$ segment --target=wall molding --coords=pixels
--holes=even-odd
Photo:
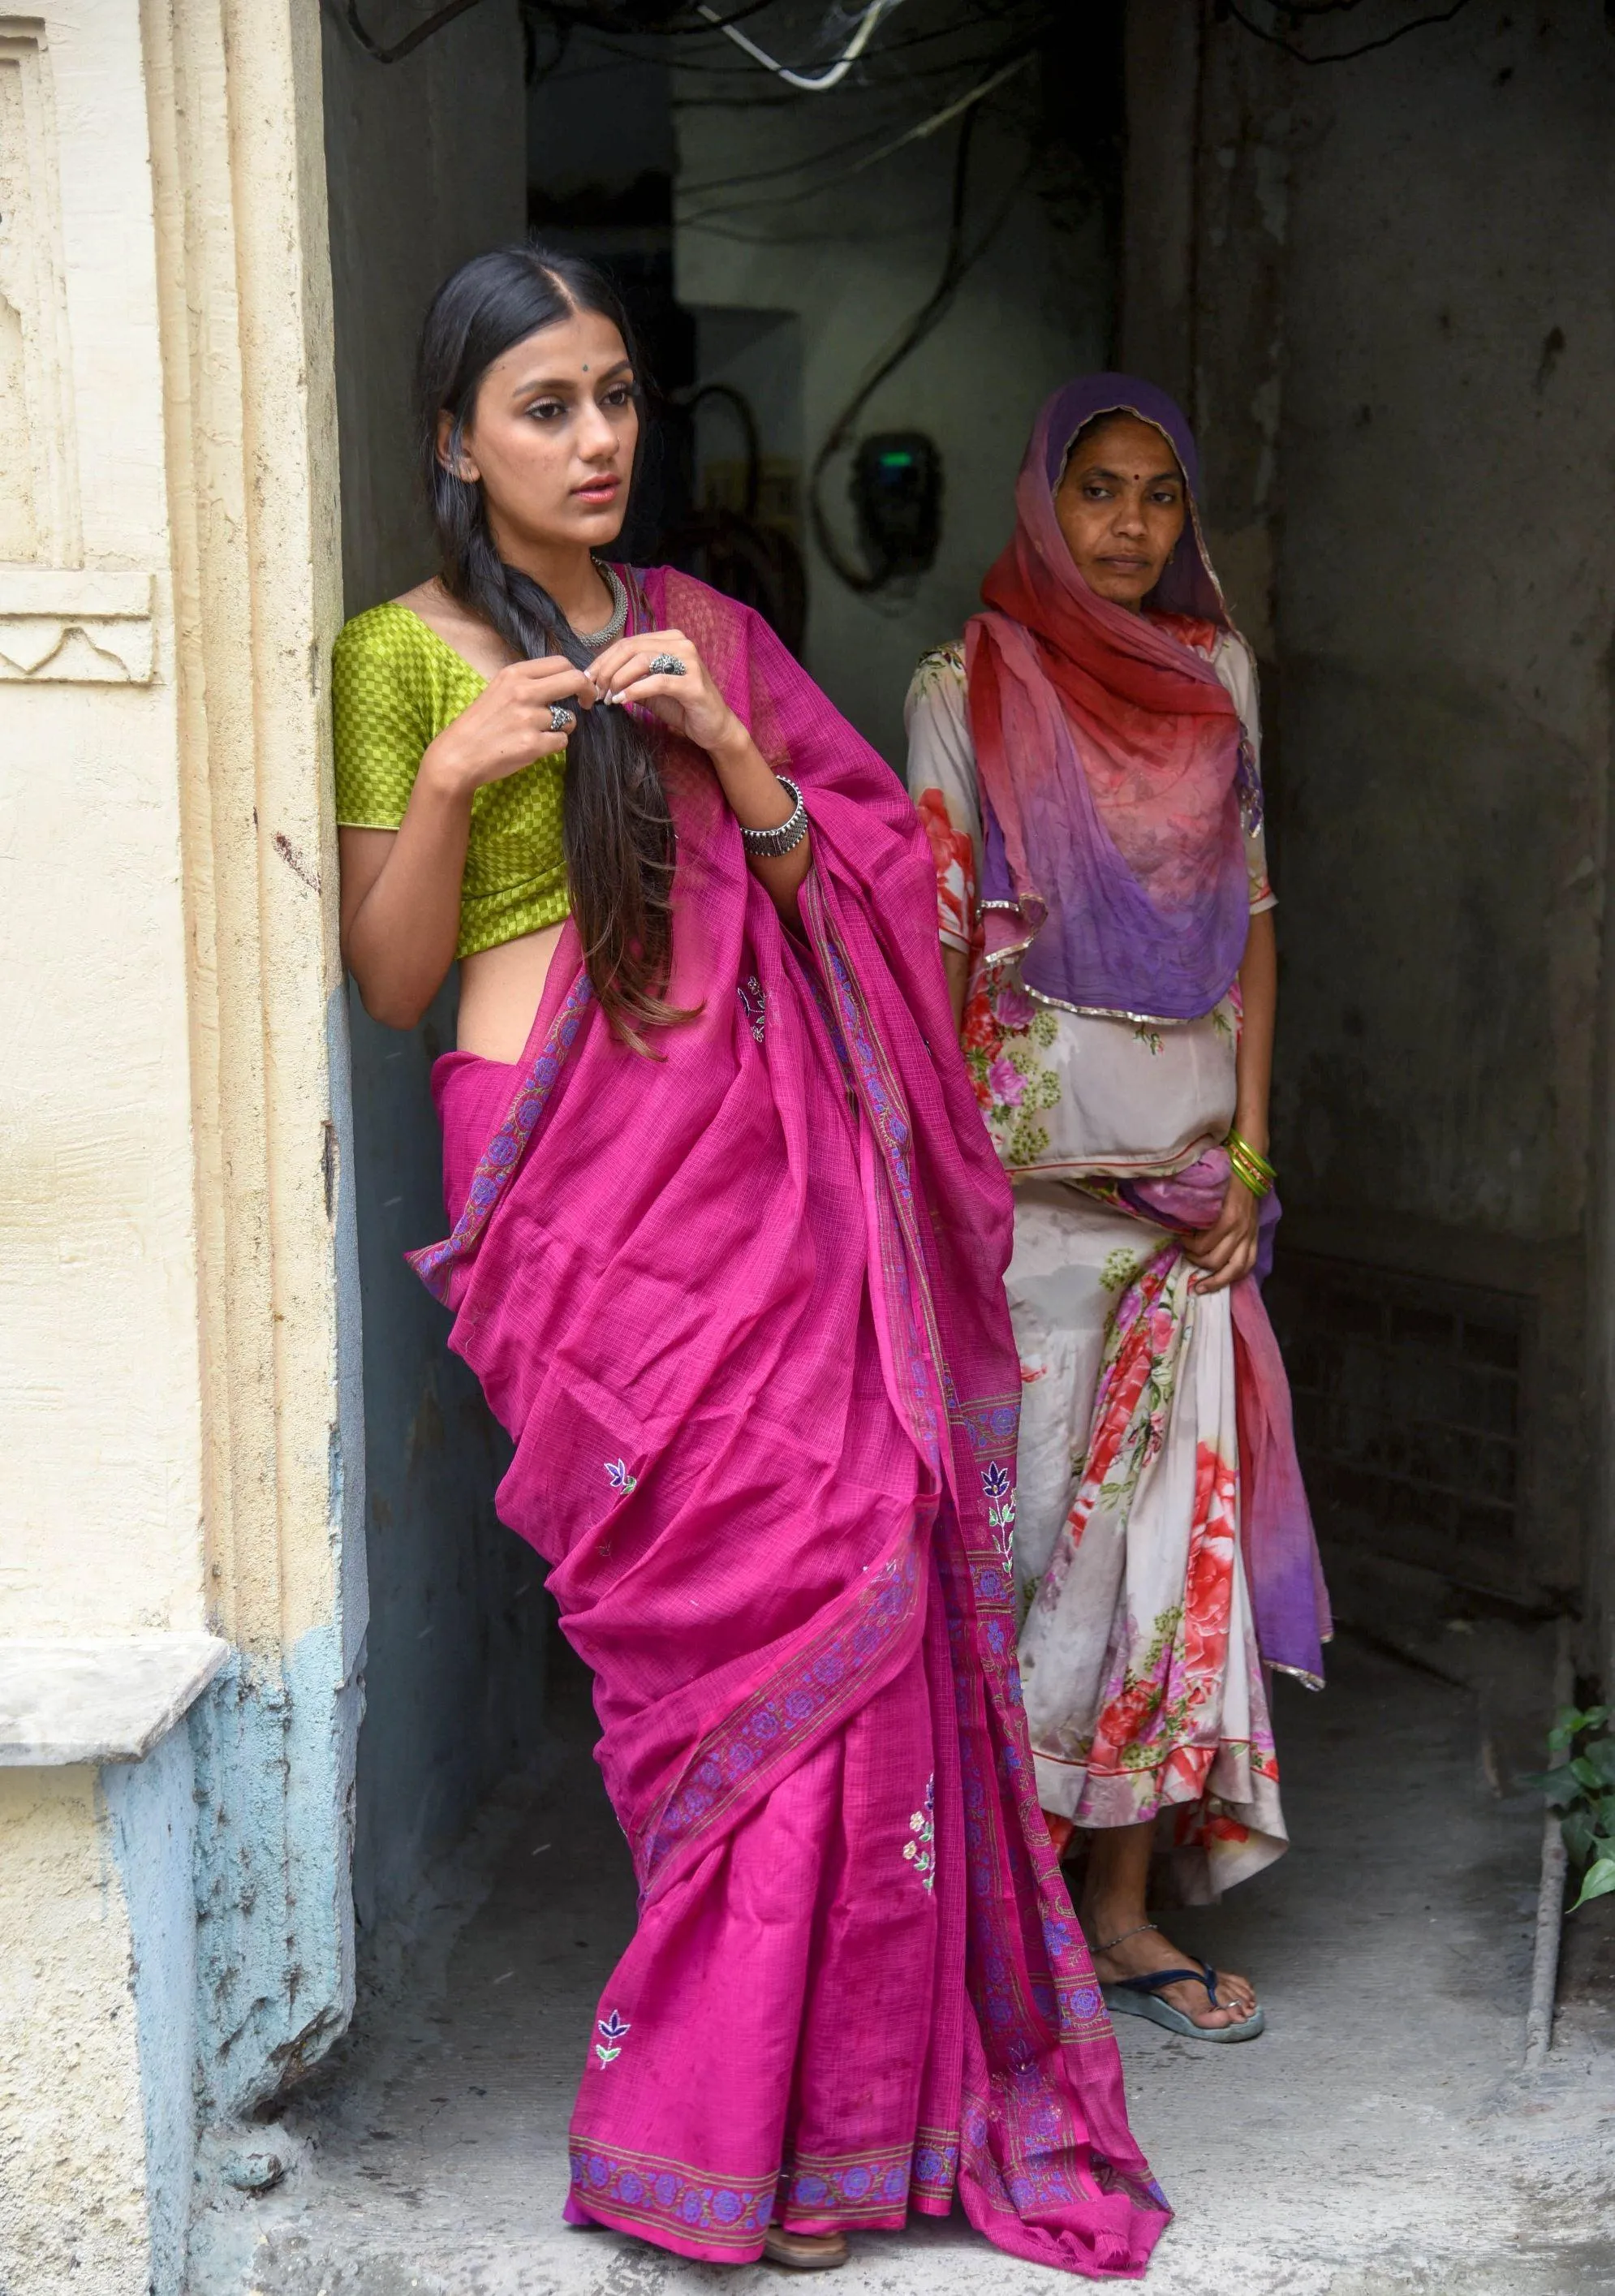
[[[153,578],[150,573],[0,565],[0,681],[150,684],[154,672]]]

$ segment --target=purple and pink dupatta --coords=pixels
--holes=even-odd
[[[1077,1010],[1179,1021],[1209,1013],[1236,979],[1249,925],[1240,799],[1257,797],[1233,700],[1194,640],[1228,624],[1194,513],[1199,470],[1193,435],[1168,395],[1138,378],[1102,373],[1056,390],[1039,412],[1017,482],[1015,533],[982,584],[984,609],[966,627],[970,721],[988,817],[983,882],[988,964],[1022,954],[1021,980],[1034,990]],[[1106,412],[1133,413],[1159,430],[1185,473],[1191,516],[1145,611],[1134,613],[1095,594],[1079,574],[1060,526],[1054,497],[1070,446],[1084,423]]]
[[[984,611],[967,626],[968,701],[985,812],[983,927],[988,969],[1020,959],[1021,981],[1045,997],[1081,1013],[1181,1021],[1209,1013],[1237,979],[1250,926],[1241,798],[1260,802],[1235,706],[1201,647],[1230,623],[1198,524],[1198,454],[1189,424],[1168,394],[1137,376],[1098,373],[1062,387],[1039,410],[1017,482],[1015,533],[983,583]],[[1234,1289],[1241,1471],[1241,1539],[1263,1660],[1321,1688],[1330,1611],[1294,1442],[1289,1385],[1258,1284],[1269,1267],[1277,1199],[1267,1199],[1258,1271]],[[1176,549],[1142,613],[1098,597],[1079,574],[1058,521],[1055,495],[1074,439],[1087,422],[1113,411],[1134,414],[1160,430],[1183,472],[1190,511]],[[1172,1179],[1124,1184],[1110,1192],[1121,1208],[1187,1233],[1211,1224],[1229,1181],[1228,1156],[1217,1146]]]
[[[804,2231],[947,2214],[955,2200],[999,2248],[1031,2261],[1101,2276],[1141,2275],[1168,2213],[1127,2125],[1116,2045],[1036,1800],[1019,1688],[1009,1550],[1020,1380],[1001,1281],[1011,1242],[1011,1201],[956,1053],[937,946],[931,859],[902,786],[754,615],[685,576],[656,569],[635,586],[636,625],[683,629],[769,759],[801,783],[815,839],[799,941],[754,880],[707,759],[669,739],[663,766],[678,838],[672,1000],[699,1017],[660,1034],[650,1061],[615,1043],[599,1018],[569,928],[519,1068],[448,1054],[436,1074],[453,1234],[414,1263],[456,1316],[452,1336],[516,1444],[499,1512],[547,1558],[565,1631],[595,1673],[602,1767],[641,1881],[641,1926],[601,2003],[572,2130],[570,2212],[717,2262],[755,2259],[771,2218]]]

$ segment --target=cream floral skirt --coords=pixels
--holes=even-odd
[[[1015,1250],[1006,1281],[1021,1364],[1022,1399],[1015,1530],[1021,1674],[1042,1807],[1088,1830],[1155,1819],[1183,1901],[1203,1904],[1275,1860],[1287,1848],[1267,1697],[1238,1543],[1239,1475],[1232,1321],[1227,1292],[1202,1294],[1190,1289],[1191,1266],[1174,1236],[1056,1181],[1024,1181],[1016,1187]]]

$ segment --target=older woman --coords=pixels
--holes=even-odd
[[[1081,1910],[1110,2005],[1209,2041],[1253,2038],[1264,2016],[1249,1981],[1186,1960],[1147,1915],[1152,1850],[1169,1851],[1181,1896],[1204,1901],[1279,1857],[1286,1844],[1264,1669],[1280,1666],[1316,1685],[1328,1617],[1291,1440],[1287,1389],[1255,1279],[1274,1213],[1267,1126],[1276,966],[1263,841],[1254,663],[1228,617],[1195,516],[1195,445],[1177,407],[1147,382],[1112,373],[1067,386],[1043,408],[1019,480],[1015,537],[989,575],[965,641],[925,658],[909,694],[910,784],[933,844],[945,958],[978,1099],[1016,1193],[1015,1248],[1007,1279],[1023,1381],[1015,1563],[1022,1620],[1019,1651],[1041,1801],[1057,1842],[1087,1834]]]

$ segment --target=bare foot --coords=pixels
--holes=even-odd
[[[1196,1957],[1181,1952],[1155,1926],[1134,1929],[1131,1935],[1120,1935],[1083,1915],[1084,1931],[1094,1939],[1113,1939],[1105,1950],[1094,1952],[1095,1972],[1103,1983],[1113,1983],[1176,1967],[1193,1966]],[[1197,1979],[1161,1988],[1159,1997],[1188,2016],[1193,2022],[1208,2030],[1244,2022],[1256,2009],[1256,1995],[1248,1979],[1218,1969],[1215,1973],[1218,2007],[1211,2006],[1204,1984]]]

